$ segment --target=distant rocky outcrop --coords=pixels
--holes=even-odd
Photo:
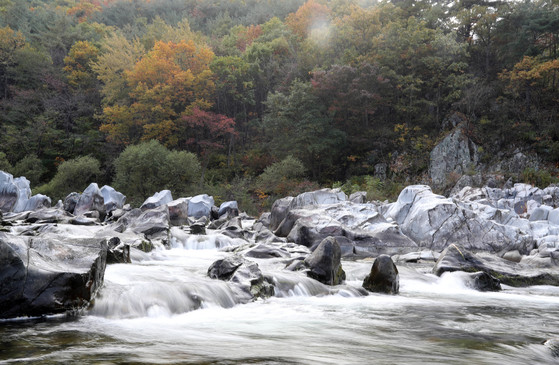
[[[478,151],[478,147],[468,136],[465,129],[465,124],[460,124],[451,132],[438,144],[434,147],[430,154],[430,158],[429,173],[433,187],[441,187],[446,184],[450,174],[453,173],[458,176],[466,174],[470,170],[478,164],[480,159]]]

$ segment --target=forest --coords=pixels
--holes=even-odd
[[[217,201],[236,200],[252,214],[269,207],[274,198],[322,187],[338,186],[346,190],[369,190],[375,199],[393,198],[404,184],[426,181],[430,151],[457,119],[466,125],[470,138],[477,142],[484,162],[498,157],[500,152],[518,148],[535,153],[544,163],[548,183],[556,180],[559,160],[559,1],[423,0],[281,0],[1,0],[0,11],[0,169],[30,179],[34,193],[43,193],[59,200],[71,192],[83,190],[90,181],[109,184],[127,195],[133,205],[162,189],[172,189],[174,197],[205,193],[213,195]]]

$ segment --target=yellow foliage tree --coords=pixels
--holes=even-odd
[[[102,131],[108,134],[108,139],[115,142],[125,144],[133,143],[143,140],[157,139],[168,147],[176,146],[179,142],[176,132],[179,128],[177,122],[181,117],[190,113],[196,107],[204,110],[211,107],[215,88],[212,71],[209,66],[214,56],[213,52],[205,45],[183,40],[177,43],[157,41],[153,49],[137,62],[131,70],[124,72],[130,90],[129,94],[130,100],[128,105],[110,106],[104,108],[104,123],[101,127]]]

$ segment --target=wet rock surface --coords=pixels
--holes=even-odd
[[[304,265],[308,268],[307,275],[312,278],[328,285],[341,285],[346,278],[346,274],[342,268],[341,259],[341,249],[335,237],[327,237],[318,246],[304,261]]]
[[[0,318],[7,318],[25,316],[37,316],[75,311],[82,309],[89,304],[102,284],[106,264],[107,250],[106,243],[97,239],[69,239],[59,236],[52,236],[47,234],[41,237],[26,237],[0,233],[0,303]]]
[[[372,266],[371,271],[365,278],[362,286],[369,291],[374,292],[390,294],[399,294],[399,274],[396,266],[389,255],[380,255],[375,260]]]

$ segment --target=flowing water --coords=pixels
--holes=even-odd
[[[346,287],[330,288],[297,273],[285,272],[277,259],[256,260],[265,274],[274,278],[276,293],[275,297],[240,305],[234,290],[227,283],[207,278],[206,272],[211,263],[229,254],[218,248],[240,243],[220,235],[189,237],[175,230],[172,250],[160,250],[134,258],[134,263],[111,265],[106,268],[105,284],[92,309],[78,317],[57,316],[30,320],[0,321],[0,363],[6,364],[356,364],[552,364],[558,361],[542,343],[547,339],[559,337],[559,287],[505,288],[499,293],[482,293],[468,289],[457,274],[445,274],[440,279],[428,273],[432,265],[399,265],[401,294],[395,296],[375,294],[362,297],[357,289],[371,266],[371,261],[342,262],[348,278]]]

